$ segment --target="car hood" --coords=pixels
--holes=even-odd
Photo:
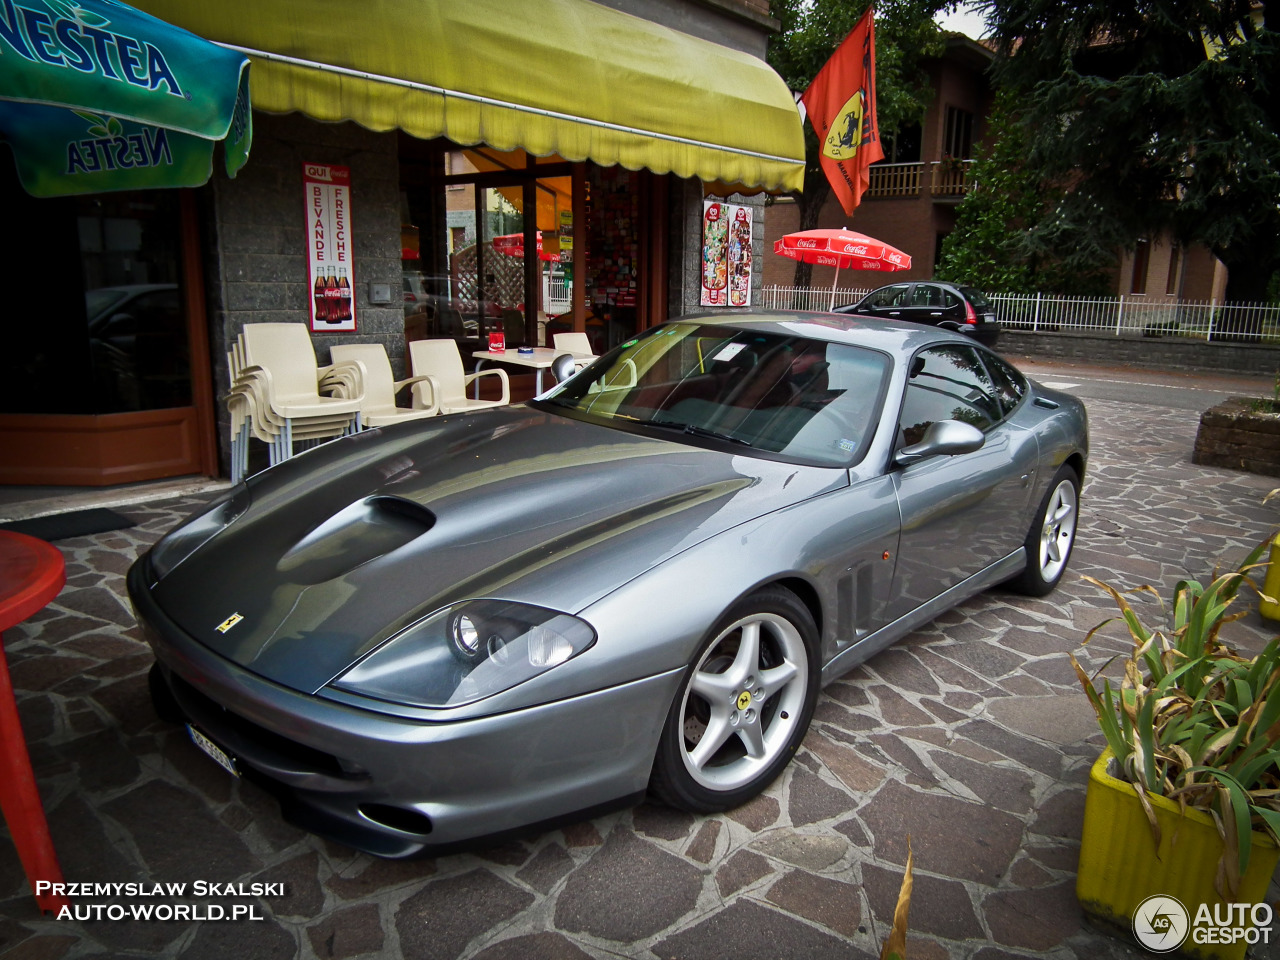
[[[501,597],[575,613],[655,565],[731,527],[847,483],[847,472],[758,459],[579,422],[525,407],[509,407],[464,416],[433,418],[333,442],[286,462],[250,481],[252,504],[241,517],[182,562],[153,588],[155,600],[172,620],[207,647],[262,676],[295,689],[313,693],[402,627],[447,604],[471,598]]]

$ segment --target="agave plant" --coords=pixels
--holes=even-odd
[[[1270,545],[1270,538],[1255,548],[1236,570],[1216,576],[1207,586],[1195,581],[1180,581],[1175,588],[1169,630],[1149,629],[1122,594],[1112,586],[1090,577],[1084,577],[1111,595],[1122,614],[1092,629],[1084,643],[1109,624],[1121,619],[1133,643],[1118,686],[1100,675],[1115,658],[1090,678],[1073,655],[1069,655],[1123,776],[1135,789],[1159,846],[1160,830],[1147,794],[1161,795],[1210,813],[1225,844],[1215,884],[1225,898],[1233,899],[1241,877],[1248,866],[1253,829],[1264,830],[1280,843],[1280,637],[1274,638],[1258,656],[1246,659],[1218,639],[1222,626],[1247,614],[1228,612],[1243,585],[1256,588],[1248,573],[1267,564],[1258,562]],[[1132,592],[1159,593],[1145,585]]]

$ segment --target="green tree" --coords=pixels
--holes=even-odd
[[[1229,268],[1228,299],[1262,300],[1280,254],[1280,34],[1280,3],[1267,4],[1265,15],[1248,0],[983,0],[981,5],[1002,54],[996,64],[996,81],[1017,99],[1026,167],[1043,182],[1063,187],[1045,214],[1030,225],[1024,248],[1032,255],[1051,255],[1067,271],[1106,261],[1116,250],[1168,229],[1180,244],[1203,243]]]
[[[955,282],[970,283],[992,292],[1018,292],[1034,290],[1080,294],[1105,292],[1110,284],[1107,268],[1115,262],[1115,251],[1103,251],[1097,260],[1065,263],[1044,242],[1046,219],[1052,216],[1063,191],[1044,180],[1026,164],[1027,138],[1019,119],[1018,99],[1007,90],[997,91],[984,136],[976,149],[972,172],[973,186],[957,209],[956,226],[944,241],[935,276]],[[1054,241],[1072,251],[1088,238],[1077,238],[1069,244],[1060,233],[1054,233]]]
[[[875,7],[877,98],[878,125],[882,134],[921,119],[933,96],[922,62],[943,52],[942,36],[933,19],[938,11],[955,6],[955,0],[880,0]],[[773,0],[772,13],[782,24],[781,33],[772,39],[767,60],[795,92],[802,92],[867,10],[867,0]],[[805,122],[806,164],[803,192],[793,195],[798,203],[801,230],[814,228],[831,189],[819,163],[819,146],[811,124]],[[809,286],[812,265],[797,263],[794,285]]]

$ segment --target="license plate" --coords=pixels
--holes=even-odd
[[[201,750],[226,770],[234,776],[239,777],[240,773],[237,767],[235,759],[191,724],[187,724],[187,729],[192,740]]]

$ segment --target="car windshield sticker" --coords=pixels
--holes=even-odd
[[[712,361],[727,361],[731,360],[747,346],[741,343],[729,343],[722,349],[712,357]]]
[[[843,438],[839,440],[837,445],[840,450],[847,453],[852,453],[856,448],[856,442],[851,439]]]

